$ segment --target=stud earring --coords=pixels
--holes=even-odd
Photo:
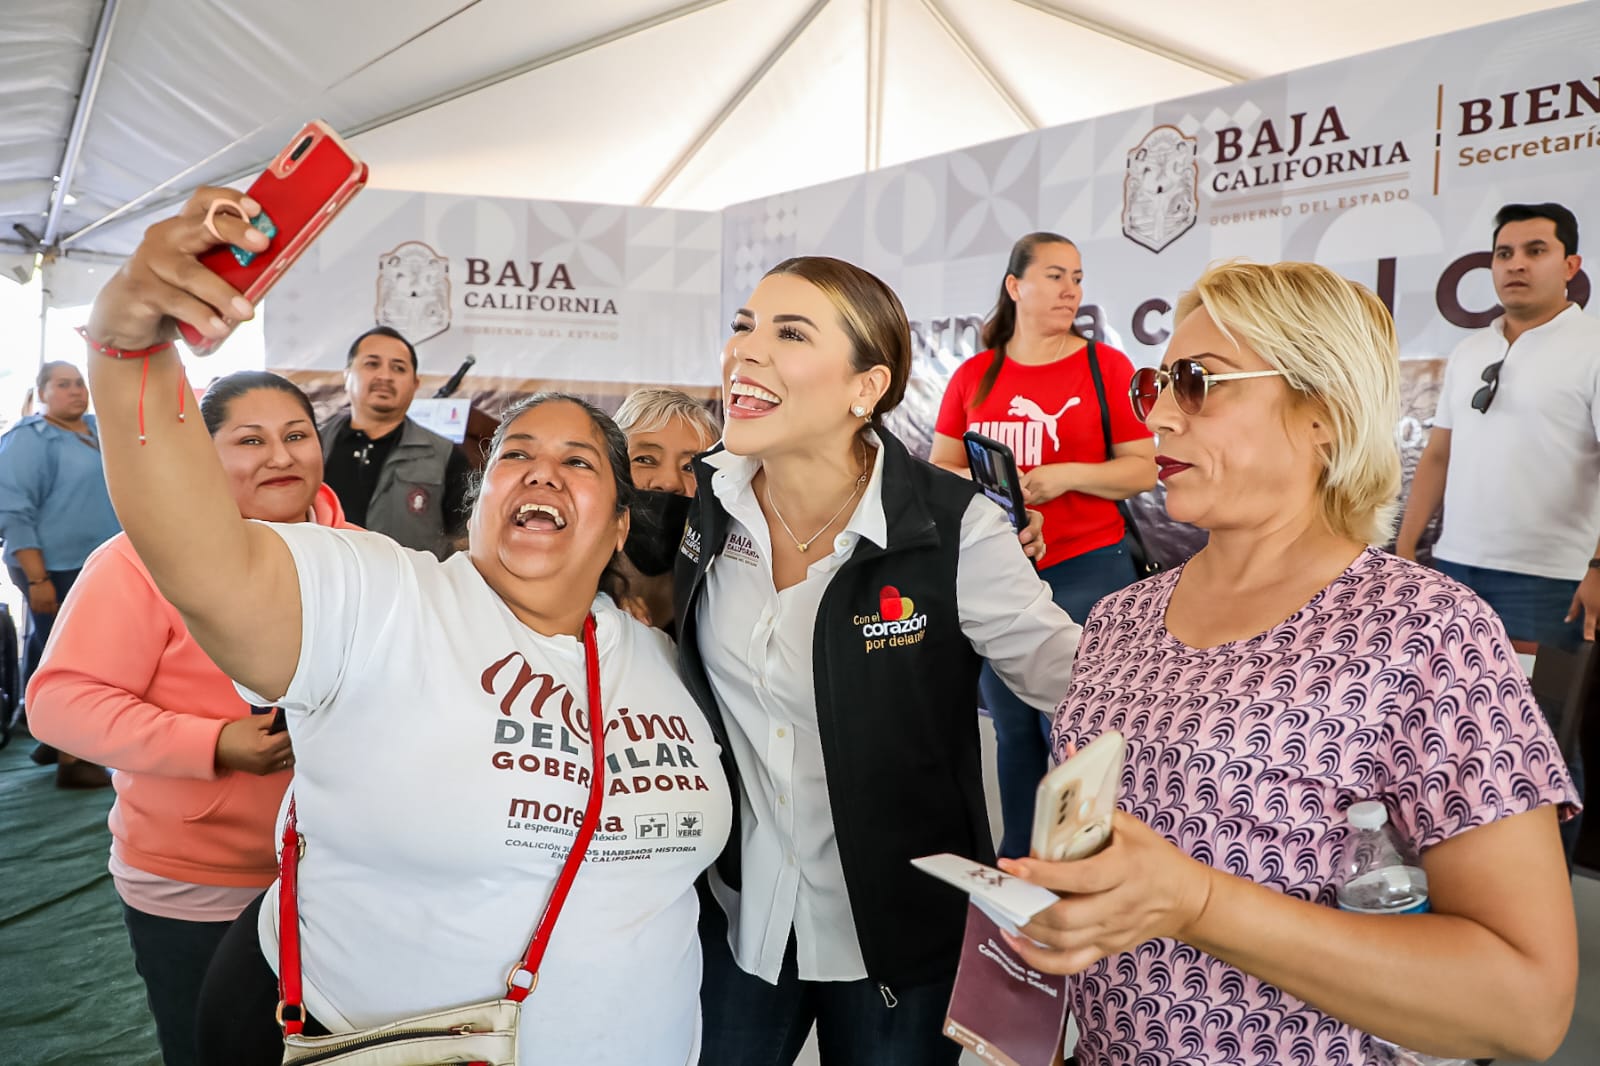
[[[867,415],[867,409],[861,405],[853,405],[850,410],[852,414],[856,417],[864,419]]]

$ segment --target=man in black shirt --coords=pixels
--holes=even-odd
[[[415,348],[395,329],[379,326],[359,336],[349,349],[345,382],[351,408],[325,425],[321,432],[325,464],[324,479],[340,498],[348,521],[390,536],[407,546],[446,557],[465,525],[464,501],[470,475],[468,459],[453,443],[406,417],[420,382]]]

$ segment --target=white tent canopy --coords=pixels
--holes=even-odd
[[[371,167],[374,187],[708,209],[1006,136],[1293,69],[1563,3],[1556,0],[1346,0],[1342,3],[1148,0],[590,0],[583,4],[536,0],[281,0],[8,0],[0,40],[0,266],[21,277],[39,250],[85,259],[126,254],[149,221],[199,183],[237,183],[254,174],[307,118],[320,116],[348,135]]]

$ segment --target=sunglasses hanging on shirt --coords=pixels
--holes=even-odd
[[[1486,414],[1497,395],[1501,369],[1506,359],[1502,358],[1486,367],[1482,373],[1481,379],[1485,384],[1476,391],[1471,400],[1471,407],[1478,412]]]

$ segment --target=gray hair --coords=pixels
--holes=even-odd
[[[663,428],[676,418],[681,418],[705,435],[707,447],[721,437],[721,428],[716,419],[704,405],[680,390],[666,387],[645,387],[636,390],[627,396],[616,412],[615,421],[625,434],[631,435],[636,432],[654,432]]]

